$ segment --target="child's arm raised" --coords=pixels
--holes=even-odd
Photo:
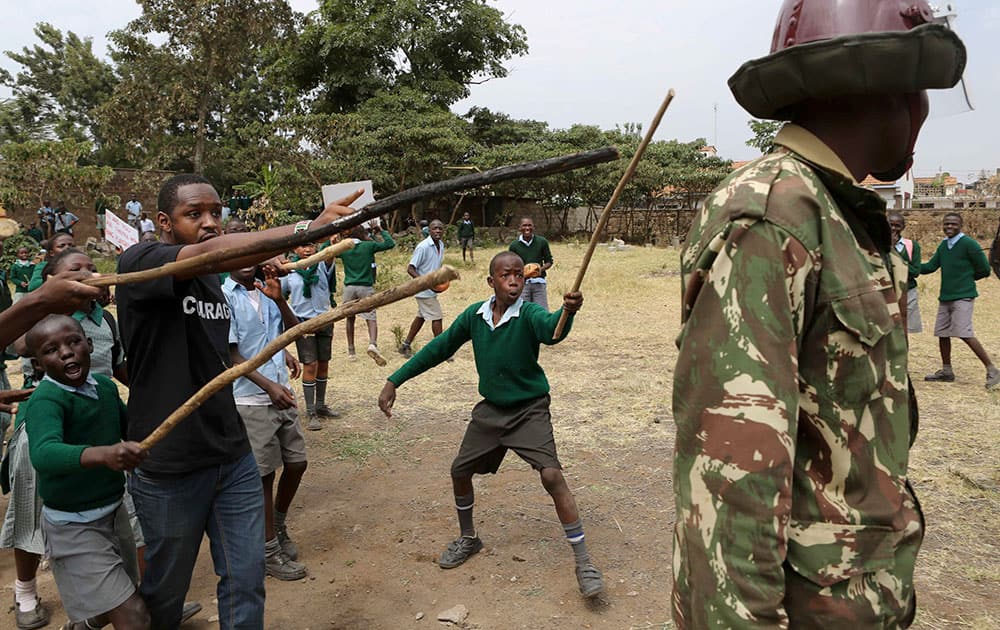
[[[574,315],[582,308],[583,300],[582,293],[578,291],[564,294],[564,301],[561,309],[548,314],[544,309],[534,309],[531,322],[536,338],[540,342],[547,345],[554,345],[567,337],[572,326]],[[556,328],[563,311],[570,314],[558,339],[553,337]]]

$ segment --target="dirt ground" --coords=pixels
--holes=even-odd
[[[355,363],[347,362],[342,324],[337,324],[329,399],[344,417],[328,421],[323,431],[307,433],[310,465],[289,517],[290,530],[311,573],[303,582],[267,581],[267,628],[439,628],[436,614],[461,603],[469,609],[466,628],[609,628],[613,629],[670,628],[672,492],[670,479],[673,429],[669,403],[680,313],[676,249],[631,248],[619,252],[599,250],[584,288],[586,303],[569,338],[557,347],[543,347],[541,360],[552,384],[552,412],[560,455],[579,505],[593,558],[606,575],[607,593],[595,602],[584,602],[577,593],[571,554],[547,495],[530,467],[511,455],[497,476],[477,477],[476,523],[487,549],[460,568],[443,572],[434,561],[457,531],[448,471],[477,395],[472,349],[401,387],[392,420],[379,414],[375,401],[385,378],[403,359],[387,351],[391,365],[382,369],[363,356]],[[928,331],[913,337],[912,369],[921,403],[921,432],[912,454],[911,476],[926,513],[928,532],[918,567],[919,629],[1000,627],[1000,470],[1000,393],[983,390],[984,371],[965,347],[955,347],[956,384],[925,384],[920,377],[938,367],[936,342]],[[464,274],[441,298],[447,322],[468,304],[489,295],[484,278],[489,251],[478,251],[476,266],[464,265],[454,246],[446,258]],[[986,346],[1000,359],[1000,281],[980,281],[975,326]],[[207,606],[186,628],[213,628],[215,576],[204,544],[189,596]],[[553,247],[557,264],[550,275],[549,297],[554,307],[571,282],[585,247],[562,243]],[[407,327],[415,310],[411,300],[379,311],[381,348],[394,348],[393,326]],[[13,565],[11,553],[0,554],[0,601],[12,601]],[[937,277],[923,281],[921,310],[928,329],[936,309]],[[40,574],[42,596],[55,610],[52,627],[64,621],[50,573]],[[395,251],[380,258],[380,274],[394,274],[405,265],[406,255]],[[13,627],[13,614],[0,616],[0,627]]]

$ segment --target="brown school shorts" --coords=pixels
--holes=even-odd
[[[451,473],[454,478],[477,474],[496,473],[509,448],[536,470],[544,468],[561,468],[556,451],[549,408],[551,396],[545,395],[511,407],[498,407],[484,400],[477,404],[472,411],[472,418],[466,432],[458,454],[452,465]]]

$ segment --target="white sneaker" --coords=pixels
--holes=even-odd
[[[369,357],[373,359],[377,365],[381,367],[386,365],[387,361],[380,352],[375,344],[370,344],[367,349],[367,353]]]

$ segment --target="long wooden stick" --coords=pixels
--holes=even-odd
[[[323,249],[309,257],[293,262],[285,263],[282,267],[287,271],[291,271],[305,269],[318,263],[332,260],[335,257],[353,248],[355,244],[353,239],[346,239]]]
[[[538,178],[562,172],[583,168],[618,159],[620,153],[613,146],[600,149],[497,168],[415,187],[377,201],[352,214],[338,219],[324,226],[283,237],[267,239],[243,246],[207,253],[153,269],[123,274],[110,274],[88,279],[84,283],[93,286],[108,286],[146,281],[170,275],[188,274],[203,275],[217,271],[220,264],[232,259],[253,256],[262,261],[271,256],[289,251],[300,245],[318,242],[399,207],[408,205],[425,198],[437,196],[520,178]]]
[[[675,95],[674,90],[670,89],[652,121],[650,126],[632,158],[626,170],[615,189],[609,201],[603,210],[596,226],[572,288],[571,292],[579,291],[597,245],[610,218],[611,213],[624,189],[634,174],[639,162]],[[554,331],[553,339],[557,339],[562,333],[569,314],[564,309]]]
[[[161,440],[185,418],[221,389],[260,367],[274,355],[301,337],[314,332],[346,317],[363,313],[414,295],[419,292],[458,278],[459,274],[455,268],[446,265],[433,272],[410,280],[401,285],[358,300],[352,301],[308,320],[287,330],[269,343],[257,355],[222,372],[205,385],[166,418],[156,429],[141,442],[142,448],[148,450]]]

